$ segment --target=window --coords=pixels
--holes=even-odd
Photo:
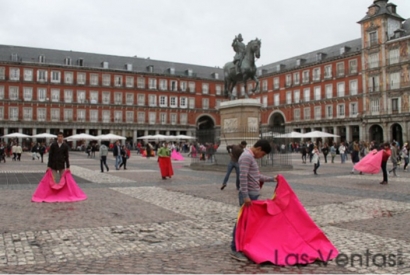
[[[4,86],[0,86],[0,100],[3,100],[5,97]]]
[[[325,88],[326,98],[329,99],[333,97],[333,89],[332,84],[327,84],[329,85],[325,85]]]
[[[187,123],[187,114],[185,113],[181,113],[180,116],[180,124],[182,125],[186,125]]]
[[[27,121],[31,121],[32,119],[32,108],[30,107],[25,107],[27,108],[23,108],[23,120]]]
[[[311,89],[307,88],[306,89],[305,88],[303,92],[304,94],[304,99],[303,97],[304,102],[309,102],[310,100],[310,90]]]
[[[73,65],[72,64],[72,59],[69,57],[68,57],[64,59],[64,65],[69,66]]]
[[[160,113],[160,123],[162,124],[166,124],[167,122],[167,114],[165,113]]]
[[[78,90],[77,93],[77,103],[85,103],[85,91],[82,91]]]
[[[129,123],[133,123],[134,121],[134,112],[132,111],[126,111],[126,122]]]
[[[333,106],[331,105],[327,105],[326,108],[326,118],[330,119],[333,118]]]
[[[122,93],[120,92],[115,92],[114,95],[114,103],[118,105],[122,104]]]
[[[111,119],[110,116],[110,111],[108,110],[104,110],[102,113],[102,122],[105,123],[109,123]]]
[[[275,94],[274,97],[274,106],[279,106],[280,104],[280,96],[279,94]],[[267,107],[267,96],[266,98],[266,106],[262,106],[264,107]]]
[[[350,95],[357,95],[358,93],[358,84],[357,80],[351,80],[349,83],[349,89]]]
[[[133,105],[134,103],[134,94],[132,93],[127,93],[126,96],[126,104],[129,105]]]
[[[137,116],[137,120],[139,124],[141,124],[145,123],[145,112],[138,112]]]
[[[32,99],[33,92],[33,88],[29,87],[24,87],[23,90],[24,96],[23,94],[24,98],[24,101],[31,101]]]
[[[98,74],[90,74],[90,85],[95,86],[99,85],[98,84]]]
[[[290,87],[292,83],[292,78],[291,74],[287,74],[286,76],[286,80],[285,84],[286,82],[286,87]]]
[[[10,80],[14,81],[18,81],[20,78],[20,69],[18,68],[10,68]]]
[[[344,67],[344,63],[337,63],[337,77],[341,77],[345,76]]]
[[[45,56],[43,55],[39,55],[38,60],[39,63],[45,63]]]
[[[40,101],[45,101],[46,99],[46,89],[44,88],[38,88],[37,91],[37,100]]]
[[[9,110],[9,120],[16,121],[18,120],[18,116],[19,116],[18,112],[18,108],[16,107],[10,107]]]
[[[317,100],[321,100],[321,88],[320,86],[316,86],[315,88],[314,86],[314,99]]]
[[[300,119],[300,109],[294,109],[294,119],[295,121],[299,121]]]
[[[37,81],[40,82],[46,82],[47,80],[47,71],[43,70],[38,70],[37,73]]]
[[[77,109],[77,121],[80,122],[84,122],[85,120],[85,114],[86,114],[85,110],[79,109]]]
[[[102,66],[104,69],[108,69],[109,67],[109,62],[105,61],[103,63],[102,61]]]
[[[71,109],[64,109],[64,121],[69,122],[73,120],[73,110]]]
[[[60,109],[51,109],[51,121],[55,122],[59,122],[60,120]]]
[[[44,108],[38,108],[37,111],[37,121],[46,121],[46,109]]]
[[[167,98],[168,100],[167,96],[159,96],[159,106],[162,107],[167,107],[168,105]]]
[[[187,108],[187,98],[185,97],[180,97],[180,108]]]
[[[170,80],[170,90],[173,91],[177,91],[178,87],[178,82],[174,80]]]
[[[84,73],[78,72],[77,75],[77,84],[82,85],[84,85],[86,82],[86,74]]]
[[[209,109],[209,99],[207,98],[203,98],[202,101],[202,108],[205,110]]]
[[[358,114],[358,106],[357,102],[354,102],[350,103],[350,116],[352,117],[356,117]]]
[[[337,96],[340,97],[344,97],[345,95],[345,83],[343,82],[339,82],[341,83],[337,83]]]
[[[122,123],[123,122],[122,115],[122,111],[115,111],[114,114],[114,122],[118,123]]]
[[[375,54],[370,54],[369,57],[368,61],[369,63],[368,65],[370,69],[379,67],[379,53],[373,53]]]
[[[162,90],[166,90],[168,89],[167,84],[167,80],[165,79],[160,79],[159,82],[159,89]]]
[[[97,104],[99,101],[98,95],[98,91],[90,91],[90,103],[93,104]]]
[[[110,92],[102,92],[102,103],[105,104],[110,104]]]
[[[0,80],[4,80],[5,78],[5,67],[0,67]]]
[[[137,88],[141,89],[145,88],[145,78],[143,77],[138,77],[137,80]]]
[[[357,60],[350,60],[349,63],[349,74],[357,74],[358,72],[357,64]]]
[[[65,84],[73,84],[73,72],[64,72],[64,80]]]
[[[309,83],[310,80],[309,75],[309,71],[307,70],[305,71],[303,71],[302,76],[302,83],[305,84]]]
[[[220,107],[220,105],[222,101],[220,99],[216,99],[218,100],[215,100],[215,109],[219,109]]]
[[[345,104],[341,104],[337,105],[337,115],[340,119],[340,117],[344,117],[345,115]]]
[[[300,83],[300,74],[301,73],[297,72],[293,74],[294,85],[299,85]]]
[[[314,115],[316,120],[320,120],[321,118],[321,108],[320,106],[316,106],[314,109]]]
[[[149,124],[156,124],[156,113],[154,112],[150,112],[149,115]]]
[[[313,81],[320,81],[321,73],[320,68],[314,68],[313,71]]]
[[[187,90],[187,82],[185,81],[181,81],[180,84],[180,90],[184,92]]]
[[[273,85],[275,90],[278,89],[279,89],[280,85],[279,81],[279,77],[275,77],[273,80]]]
[[[380,90],[380,82],[378,74],[377,76],[370,76],[369,79],[369,84],[368,82],[369,88],[368,86],[369,92],[379,92]]]
[[[324,67],[324,78],[327,79],[332,78],[332,66],[330,65],[328,65]]]
[[[399,49],[397,48],[395,49],[391,49],[389,52],[389,64],[394,64],[399,63],[399,55],[400,57]]]
[[[119,75],[115,75],[114,78],[114,86],[117,87],[122,87],[123,85],[123,77]]]
[[[57,71],[51,71],[51,82],[54,83],[60,83],[61,81],[61,72]]]
[[[157,89],[157,79],[153,78],[149,78],[149,89],[153,90]]]
[[[286,92],[286,102],[287,104],[291,104],[292,102],[292,93],[293,92],[290,91]]]
[[[17,87],[9,87],[9,99],[12,100],[18,100],[19,88]]]
[[[156,102],[157,100],[157,96],[155,95],[149,95],[149,106],[157,106],[157,102]]]
[[[294,101],[295,103],[299,103],[300,101],[300,91],[299,90],[295,90],[294,93]]]
[[[137,105],[140,106],[145,106],[145,95],[143,94],[138,94],[137,99]]]
[[[389,78],[390,84],[389,82],[390,89],[399,89],[400,87],[400,72],[393,72],[395,73],[390,73],[390,80]]]
[[[97,123],[99,119],[98,116],[98,111],[96,110],[90,110],[90,122],[96,123],[96,121]]]
[[[129,88],[133,88],[134,86],[134,77],[130,76],[126,76],[126,87]]]
[[[391,107],[392,113],[398,113],[399,111],[399,102],[398,98],[392,98],[391,101]]]
[[[378,44],[378,39],[377,32],[375,31],[371,32],[369,34],[369,46],[376,45]]]
[[[267,80],[263,80],[262,83],[262,91],[267,91],[268,89],[268,81]]]
[[[177,114],[173,113],[170,114],[170,119],[171,125],[176,125],[177,121]]]
[[[108,86],[112,85],[110,83],[111,78],[109,74],[103,74],[102,77],[102,85],[104,86]]]
[[[215,85],[216,96],[217,95],[221,95],[222,91],[222,86],[220,85]]]
[[[71,90],[64,90],[64,101],[67,103],[71,103],[73,98],[73,91]]]
[[[31,69],[24,69],[24,81],[33,81],[33,70]],[[1,80],[1,75],[0,78]]]
[[[310,107],[305,108],[303,109],[304,113],[304,120],[310,120],[311,118]]]
[[[195,82],[189,82],[188,85],[189,92],[194,93],[195,93]]]
[[[58,89],[51,89],[51,101],[54,102],[59,102],[60,100],[60,90]]]
[[[0,108],[0,120],[4,120],[4,108],[2,105]]]
[[[178,98],[174,96],[171,96],[170,99],[170,107],[173,108],[179,107],[178,106]]]
[[[195,107],[195,98],[189,98],[189,103],[188,101],[189,106],[188,104],[189,109],[194,109]]]
[[[202,83],[202,94],[209,94],[209,84],[207,83]]]

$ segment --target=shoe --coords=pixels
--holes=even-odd
[[[166,180],[166,177],[162,177],[163,180]]]
[[[235,251],[232,251],[230,255],[232,258],[242,262],[248,262],[249,260],[243,253]]]
[[[225,184],[223,184],[220,189],[220,190],[224,190],[227,185]]]
[[[125,168],[124,166],[124,170],[128,170]]]
[[[388,171],[389,175],[392,171],[390,171],[392,170]]]
[[[363,175],[363,172],[358,173],[361,175]]]
[[[104,173],[104,171],[101,171],[101,173]]]
[[[352,174],[354,174],[354,172],[349,172]]]
[[[109,168],[107,166],[107,172],[109,172]]]
[[[380,181],[380,184],[384,184],[383,185],[388,183],[386,181],[382,181],[381,183]]]

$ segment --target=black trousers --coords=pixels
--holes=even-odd
[[[107,171],[109,170],[108,166],[106,162],[107,156],[101,156],[100,163],[102,173],[104,170],[104,166],[106,167]]]

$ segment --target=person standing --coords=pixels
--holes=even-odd
[[[121,152],[122,162],[119,167],[120,169],[123,165],[124,166],[124,170],[128,169],[126,167],[128,156],[128,147],[127,149],[126,145],[123,145],[121,149]]]
[[[18,142],[16,148],[17,156],[17,160],[20,161],[21,161],[21,156],[23,151],[21,146]]]
[[[6,148],[4,144],[4,143],[1,142],[0,145],[0,163],[2,160],[5,164],[6,160]]]
[[[392,171],[395,178],[396,177],[397,177],[396,171],[398,164],[398,151],[396,146],[396,142],[394,141],[392,142],[391,151],[391,156],[390,158],[393,165],[393,167],[390,171],[389,169],[389,175]]]
[[[317,145],[314,145],[314,147],[312,153],[313,154],[312,161],[314,165],[314,167],[313,171],[316,176],[317,174],[317,170],[320,166],[320,153],[318,149]]]
[[[351,173],[352,174],[354,174],[354,166],[360,161],[359,152],[360,154],[360,149],[359,145],[355,140],[352,144],[352,148],[351,157],[353,165],[353,167]],[[362,172],[359,173],[362,174]]]
[[[115,158],[115,166],[116,170],[119,170],[119,165],[121,164],[122,160],[121,152],[121,148],[119,140],[117,140],[113,148],[113,155]]]
[[[338,149],[339,151],[339,153],[341,157],[341,163],[344,164],[346,159],[346,147],[344,143],[345,142],[341,142],[341,144]]]
[[[158,158],[158,162],[162,178],[164,181],[167,177],[171,178],[173,175],[173,170],[171,161],[170,156],[171,153],[169,148],[167,147],[165,143],[161,143],[161,147],[158,149],[157,154]]]
[[[238,145],[230,145],[226,147],[227,150],[231,158],[229,164],[228,162],[227,170],[223,183],[220,189],[223,190],[227,185],[228,180],[231,173],[233,169],[235,169],[236,175],[236,188],[238,191],[240,187],[239,174],[239,166],[238,161],[240,156],[243,152],[244,148],[246,148],[247,142],[245,141],[240,141],[242,142]]]
[[[336,144],[334,142],[330,148],[331,159],[331,163],[334,163],[334,160],[336,156],[336,150],[337,152],[336,148]]]
[[[245,148],[238,161],[239,165],[240,179],[240,190],[238,194],[239,204],[240,206],[244,205],[247,207],[251,205],[253,200],[257,200],[259,198],[260,194],[261,183],[270,181],[272,182],[276,181],[275,177],[271,177],[260,174],[259,167],[255,159],[259,159],[270,153],[272,149],[269,141],[261,139],[256,142],[251,148]],[[236,251],[235,236],[236,224],[233,229],[233,236],[231,244],[231,257],[239,261],[249,261],[243,253]]]
[[[41,160],[41,163],[43,163],[43,157],[46,151],[46,147],[45,147],[44,143],[40,143],[42,144],[39,146],[39,152]]]
[[[310,163],[312,162],[313,152],[314,146],[312,142],[313,141],[308,141],[308,147],[309,159]]]
[[[322,149],[322,152],[324,156],[325,163],[327,163],[327,156],[329,152],[329,148],[328,143],[325,143]]]
[[[407,171],[407,167],[409,163],[409,156],[408,143],[404,143],[403,148],[401,150],[401,154],[404,161],[404,164],[403,171]]]
[[[389,158],[391,155],[390,144],[388,143],[384,143],[383,146],[383,153],[381,165],[382,170],[383,174],[383,181],[379,183],[381,184],[388,184],[387,164],[387,162]]]
[[[61,176],[64,170],[64,169],[69,170],[70,166],[69,159],[69,148],[67,144],[62,141],[64,137],[62,132],[59,132],[57,136],[57,141],[54,142],[50,147],[49,153],[48,168],[52,170],[53,178],[56,183],[60,182]],[[56,181],[57,177],[58,175],[58,181],[57,179]]]
[[[104,171],[104,165],[105,167],[108,173],[109,172],[109,168],[106,162],[108,153],[108,147],[104,144],[102,143],[99,149],[100,157],[100,164],[102,174]]]

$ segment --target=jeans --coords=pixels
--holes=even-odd
[[[115,167],[118,171],[119,168],[119,164],[120,165],[122,161],[122,157],[121,155],[117,155],[115,161]]]
[[[344,154],[340,154],[341,158],[341,163],[345,163],[346,159],[346,154],[342,153]]]
[[[104,170],[104,166],[106,167],[107,171],[109,170],[108,166],[106,162],[107,156],[101,156],[100,163],[101,168],[101,172],[105,171]]]
[[[231,244],[231,250],[233,251],[237,251],[236,248],[235,238],[236,230],[236,223],[233,229],[233,232]],[[241,192],[239,192],[238,194],[239,202],[239,206],[240,204],[241,208],[244,203],[244,199]],[[249,197],[253,202],[253,200],[257,200],[260,195],[258,194],[250,194],[249,192]]]
[[[225,177],[223,181],[223,185],[226,185],[229,179],[229,177],[233,169],[235,169],[236,175],[236,187],[238,191],[239,189],[239,166],[238,162],[236,162],[230,161],[228,165],[227,170]]]

